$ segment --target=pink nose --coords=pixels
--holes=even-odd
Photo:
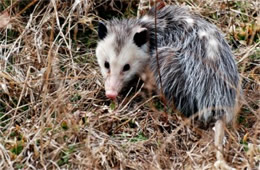
[[[115,100],[118,94],[117,92],[113,91],[107,91],[106,93],[106,97],[110,99]]]

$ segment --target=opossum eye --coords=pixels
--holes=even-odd
[[[123,70],[123,72],[125,72],[129,70],[130,69],[130,65],[129,64],[125,64],[127,65],[124,65]]]
[[[108,63],[106,60],[104,65],[106,69],[109,69],[110,67],[109,63]]]

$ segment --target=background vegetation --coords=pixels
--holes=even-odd
[[[136,17],[139,1],[117,0],[108,1],[80,0],[0,0],[0,169],[149,169],[214,169],[215,158],[212,125],[204,129],[197,124],[190,124],[190,120],[171,110],[165,110],[157,96],[148,96],[144,94],[144,90],[134,88],[129,96],[121,96],[115,103],[105,98],[103,83],[95,57],[95,48],[97,41],[97,21],[114,17]],[[243,105],[234,126],[227,127],[224,153],[226,161],[231,165],[239,169],[257,169],[260,165],[260,93],[259,83],[260,75],[260,49],[259,45],[260,31],[259,0],[235,0],[223,1],[201,0],[175,0],[166,2],[167,4],[186,5],[209,21],[215,24],[224,32],[235,55],[241,77],[244,95]]]

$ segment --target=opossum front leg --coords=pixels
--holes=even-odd
[[[154,75],[152,71],[149,66],[145,66],[147,67],[144,67],[143,71],[139,74],[140,77],[144,83],[144,88],[148,90],[150,92],[152,92],[155,88],[156,90],[156,83]]]
[[[216,156],[217,160],[214,165],[216,169],[225,170],[236,170],[236,169],[229,166],[224,159],[222,152],[223,150],[223,145],[224,133],[224,129],[225,125],[223,120],[221,119],[219,119],[215,124],[215,138],[214,140],[216,148]]]

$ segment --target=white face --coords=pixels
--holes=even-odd
[[[125,84],[127,82],[132,79],[135,74],[141,73],[144,68],[148,63],[149,56],[147,43],[139,47],[133,42],[134,32],[131,36],[129,40],[122,48],[118,54],[116,54],[114,44],[116,34],[110,33],[102,40],[98,44],[96,51],[97,60],[101,70],[103,76],[105,81],[105,89],[107,98],[115,99]]]

